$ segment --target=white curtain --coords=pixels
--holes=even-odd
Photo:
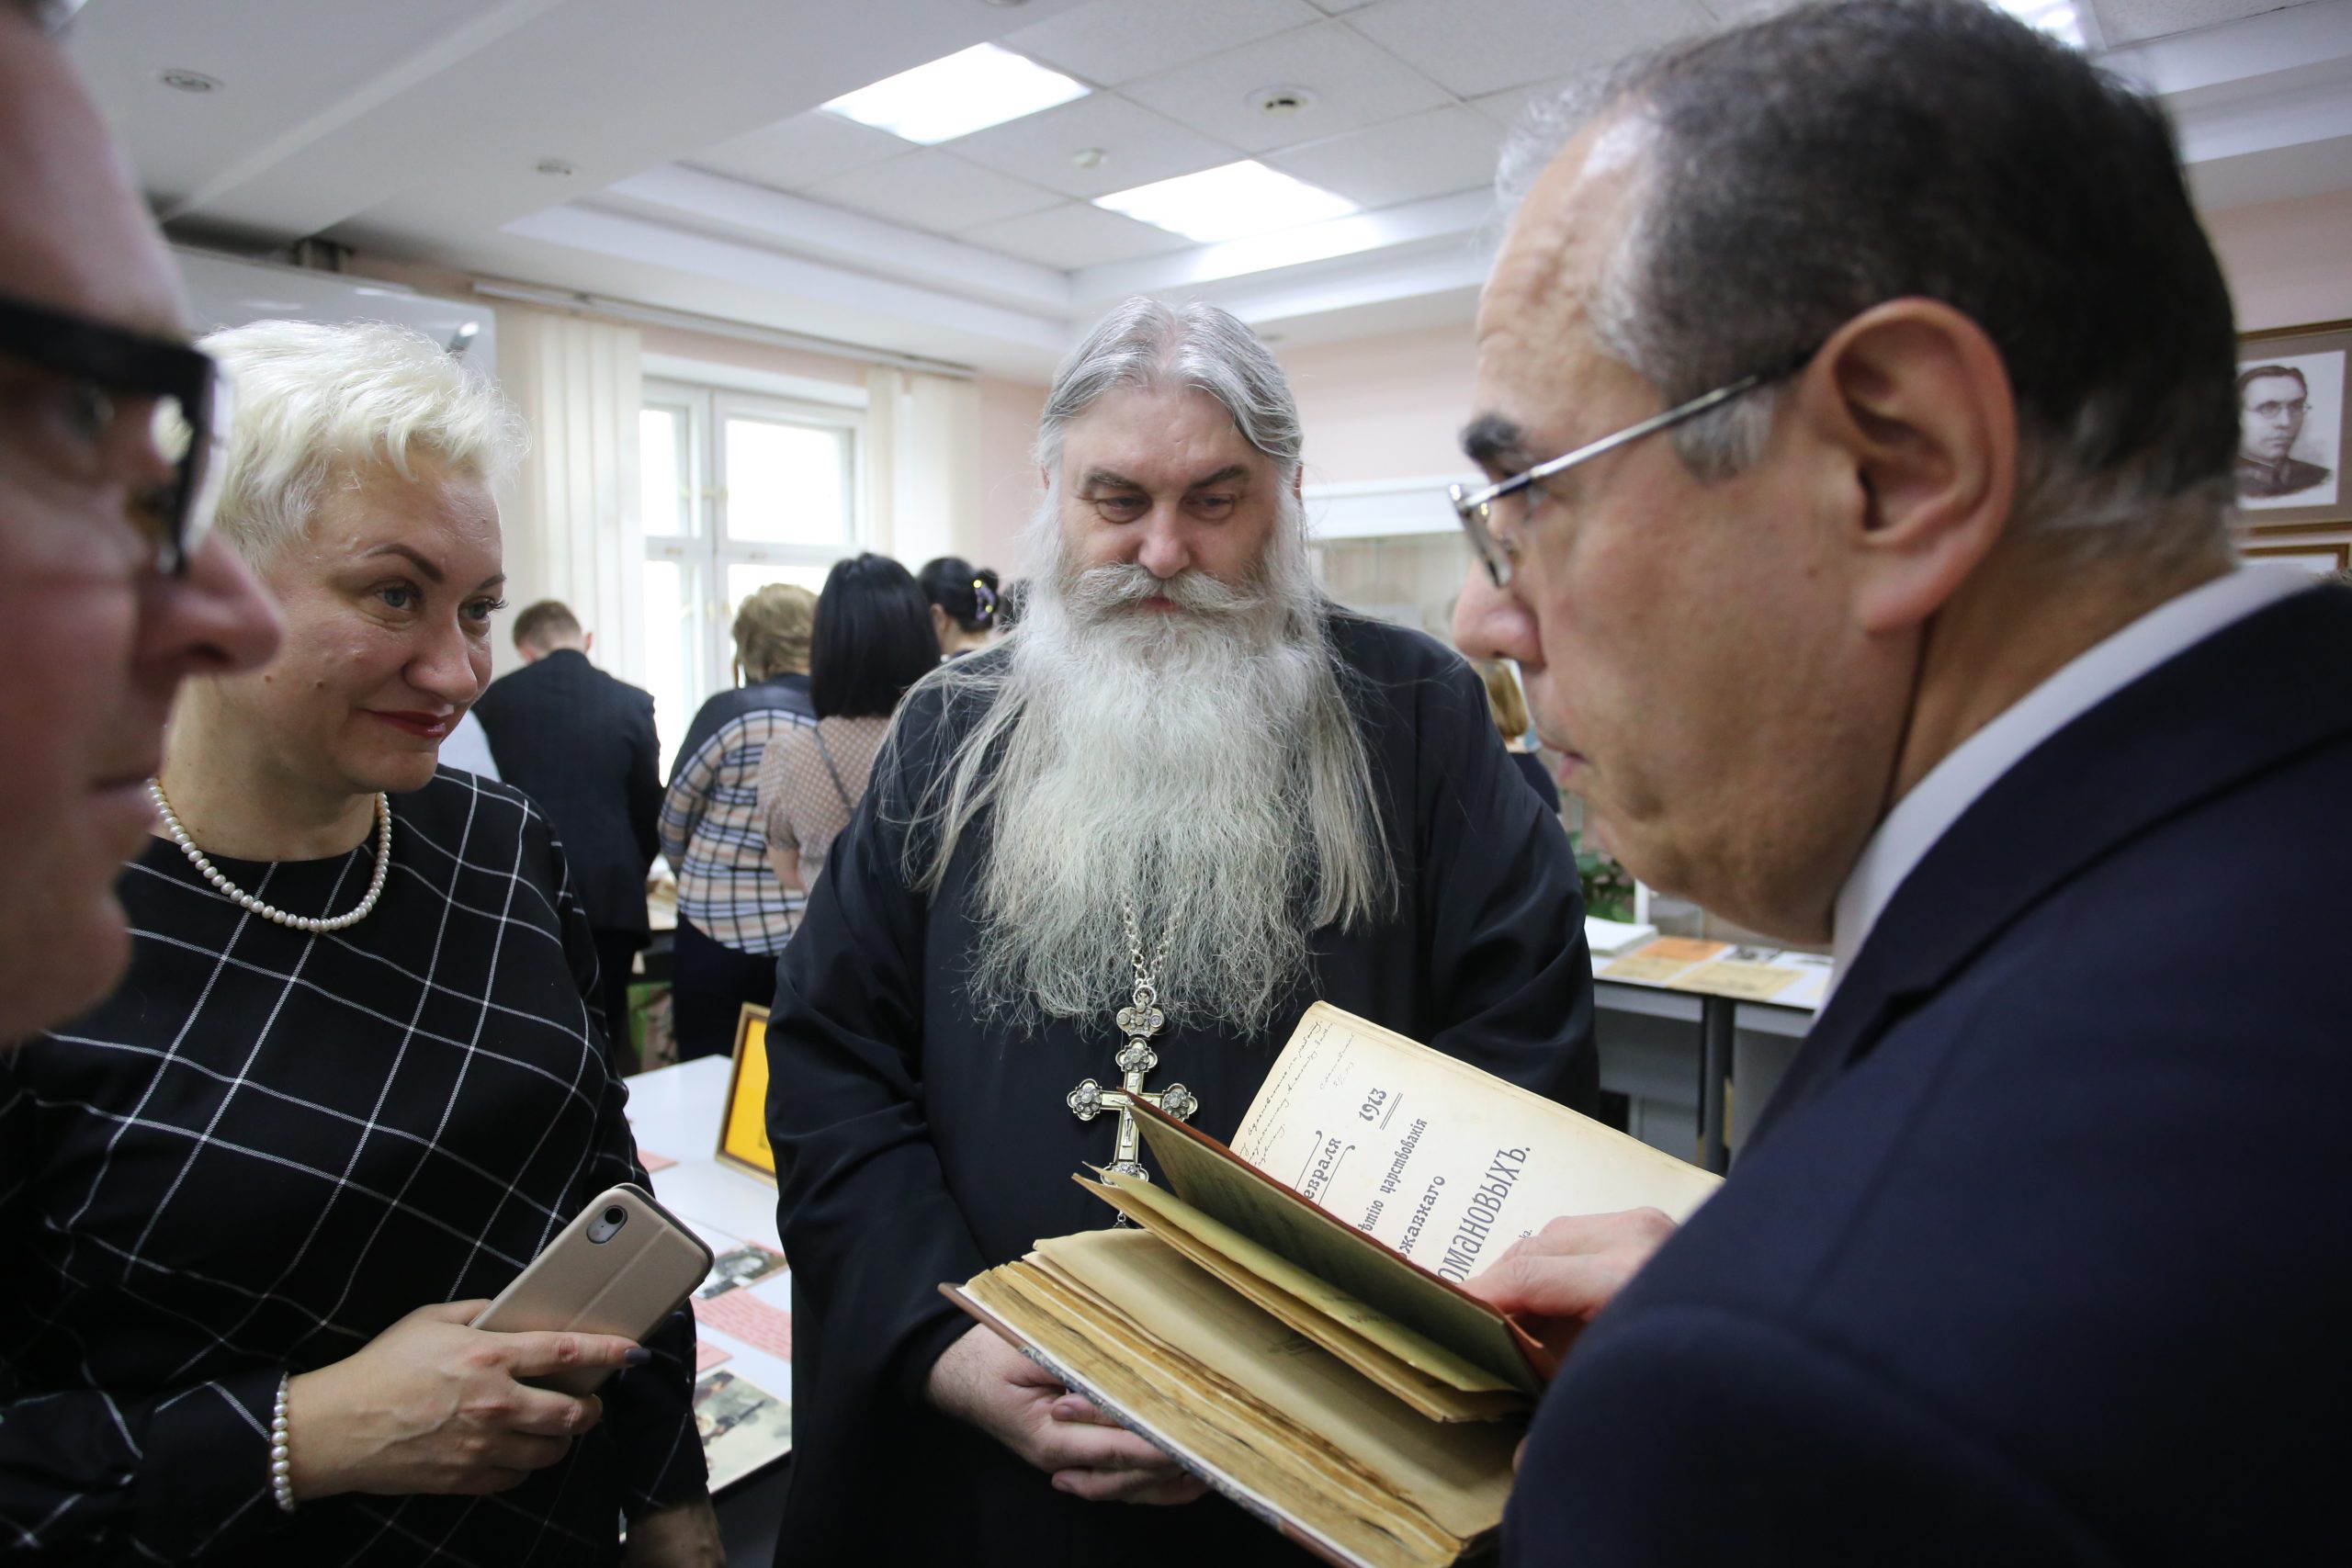
[[[939,555],[974,556],[981,542],[982,457],[979,390],[976,381],[876,367],[869,371],[866,434],[869,448],[868,480],[875,549],[895,556],[911,570]]]
[[[546,597],[563,601],[594,636],[597,663],[625,680],[643,683],[643,549],[639,507],[639,417],[641,401],[640,334],[638,330],[518,307],[497,310],[500,382],[530,424],[531,454],[502,501],[509,602],[517,608]],[[506,637],[498,638],[496,668],[503,672],[519,662]]]

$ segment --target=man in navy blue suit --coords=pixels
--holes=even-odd
[[[529,605],[515,617],[512,634],[525,665],[490,684],[475,705],[503,779],[521,790],[546,814],[565,850],[573,884],[588,916],[598,952],[605,1021],[616,1070],[634,1071],[638,1065],[629,1043],[628,991],[637,954],[649,942],[646,876],[658,850],[658,818],[662,798],[653,697],[596,668],[588,658],[594,637],[564,604],[550,599]]]
[[[1504,179],[1521,197],[1479,312],[1478,411],[1464,443],[1496,484],[1456,502],[1478,551],[1455,623],[1465,652],[1519,660],[1540,729],[1631,870],[1750,927],[1835,947],[1834,993],[1723,1190],[1678,1234],[1657,1214],[1563,1218],[1472,1285],[1577,1342],[1532,1425],[1505,1533],[1510,1561],[1577,1564],[2307,1562],[2352,1552],[2342,1420],[2352,1404],[2352,1162],[2343,1157],[2352,1074],[2343,964],[2352,914],[2352,592],[2235,562],[2224,531],[2236,445],[2232,309],[2156,107],[2030,29],[1968,0],[1854,0],[1783,14],[1627,65],[1568,101]]]

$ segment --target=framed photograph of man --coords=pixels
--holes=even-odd
[[[2243,524],[2262,531],[2278,525],[2352,523],[2352,477],[2344,472],[2345,458],[2352,454],[2352,420],[2347,412],[2347,365],[2352,365],[2352,321],[2246,334],[2241,340],[2235,384],[2241,432],[2235,467],[2237,502]]]

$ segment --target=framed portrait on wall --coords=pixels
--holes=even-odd
[[[2288,525],[2301,532],[2352,525],[2352,475],[2346,472],[2346,459],[2352,457],[2352,399],[2347,399],[2347,367],[2352,367],[2352,321],[2249,333],[2240,339],[2236,382],[2241,433],[2234,471],[2241,531],[2267,536]]]

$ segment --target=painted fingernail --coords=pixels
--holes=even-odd
[[[653,1354],[650,1349],[640,1347],[631,1348],[625,1352],[623,1359],[625,1365],[632,1367],[640,1366],[650,1362],[653,1359]]]

